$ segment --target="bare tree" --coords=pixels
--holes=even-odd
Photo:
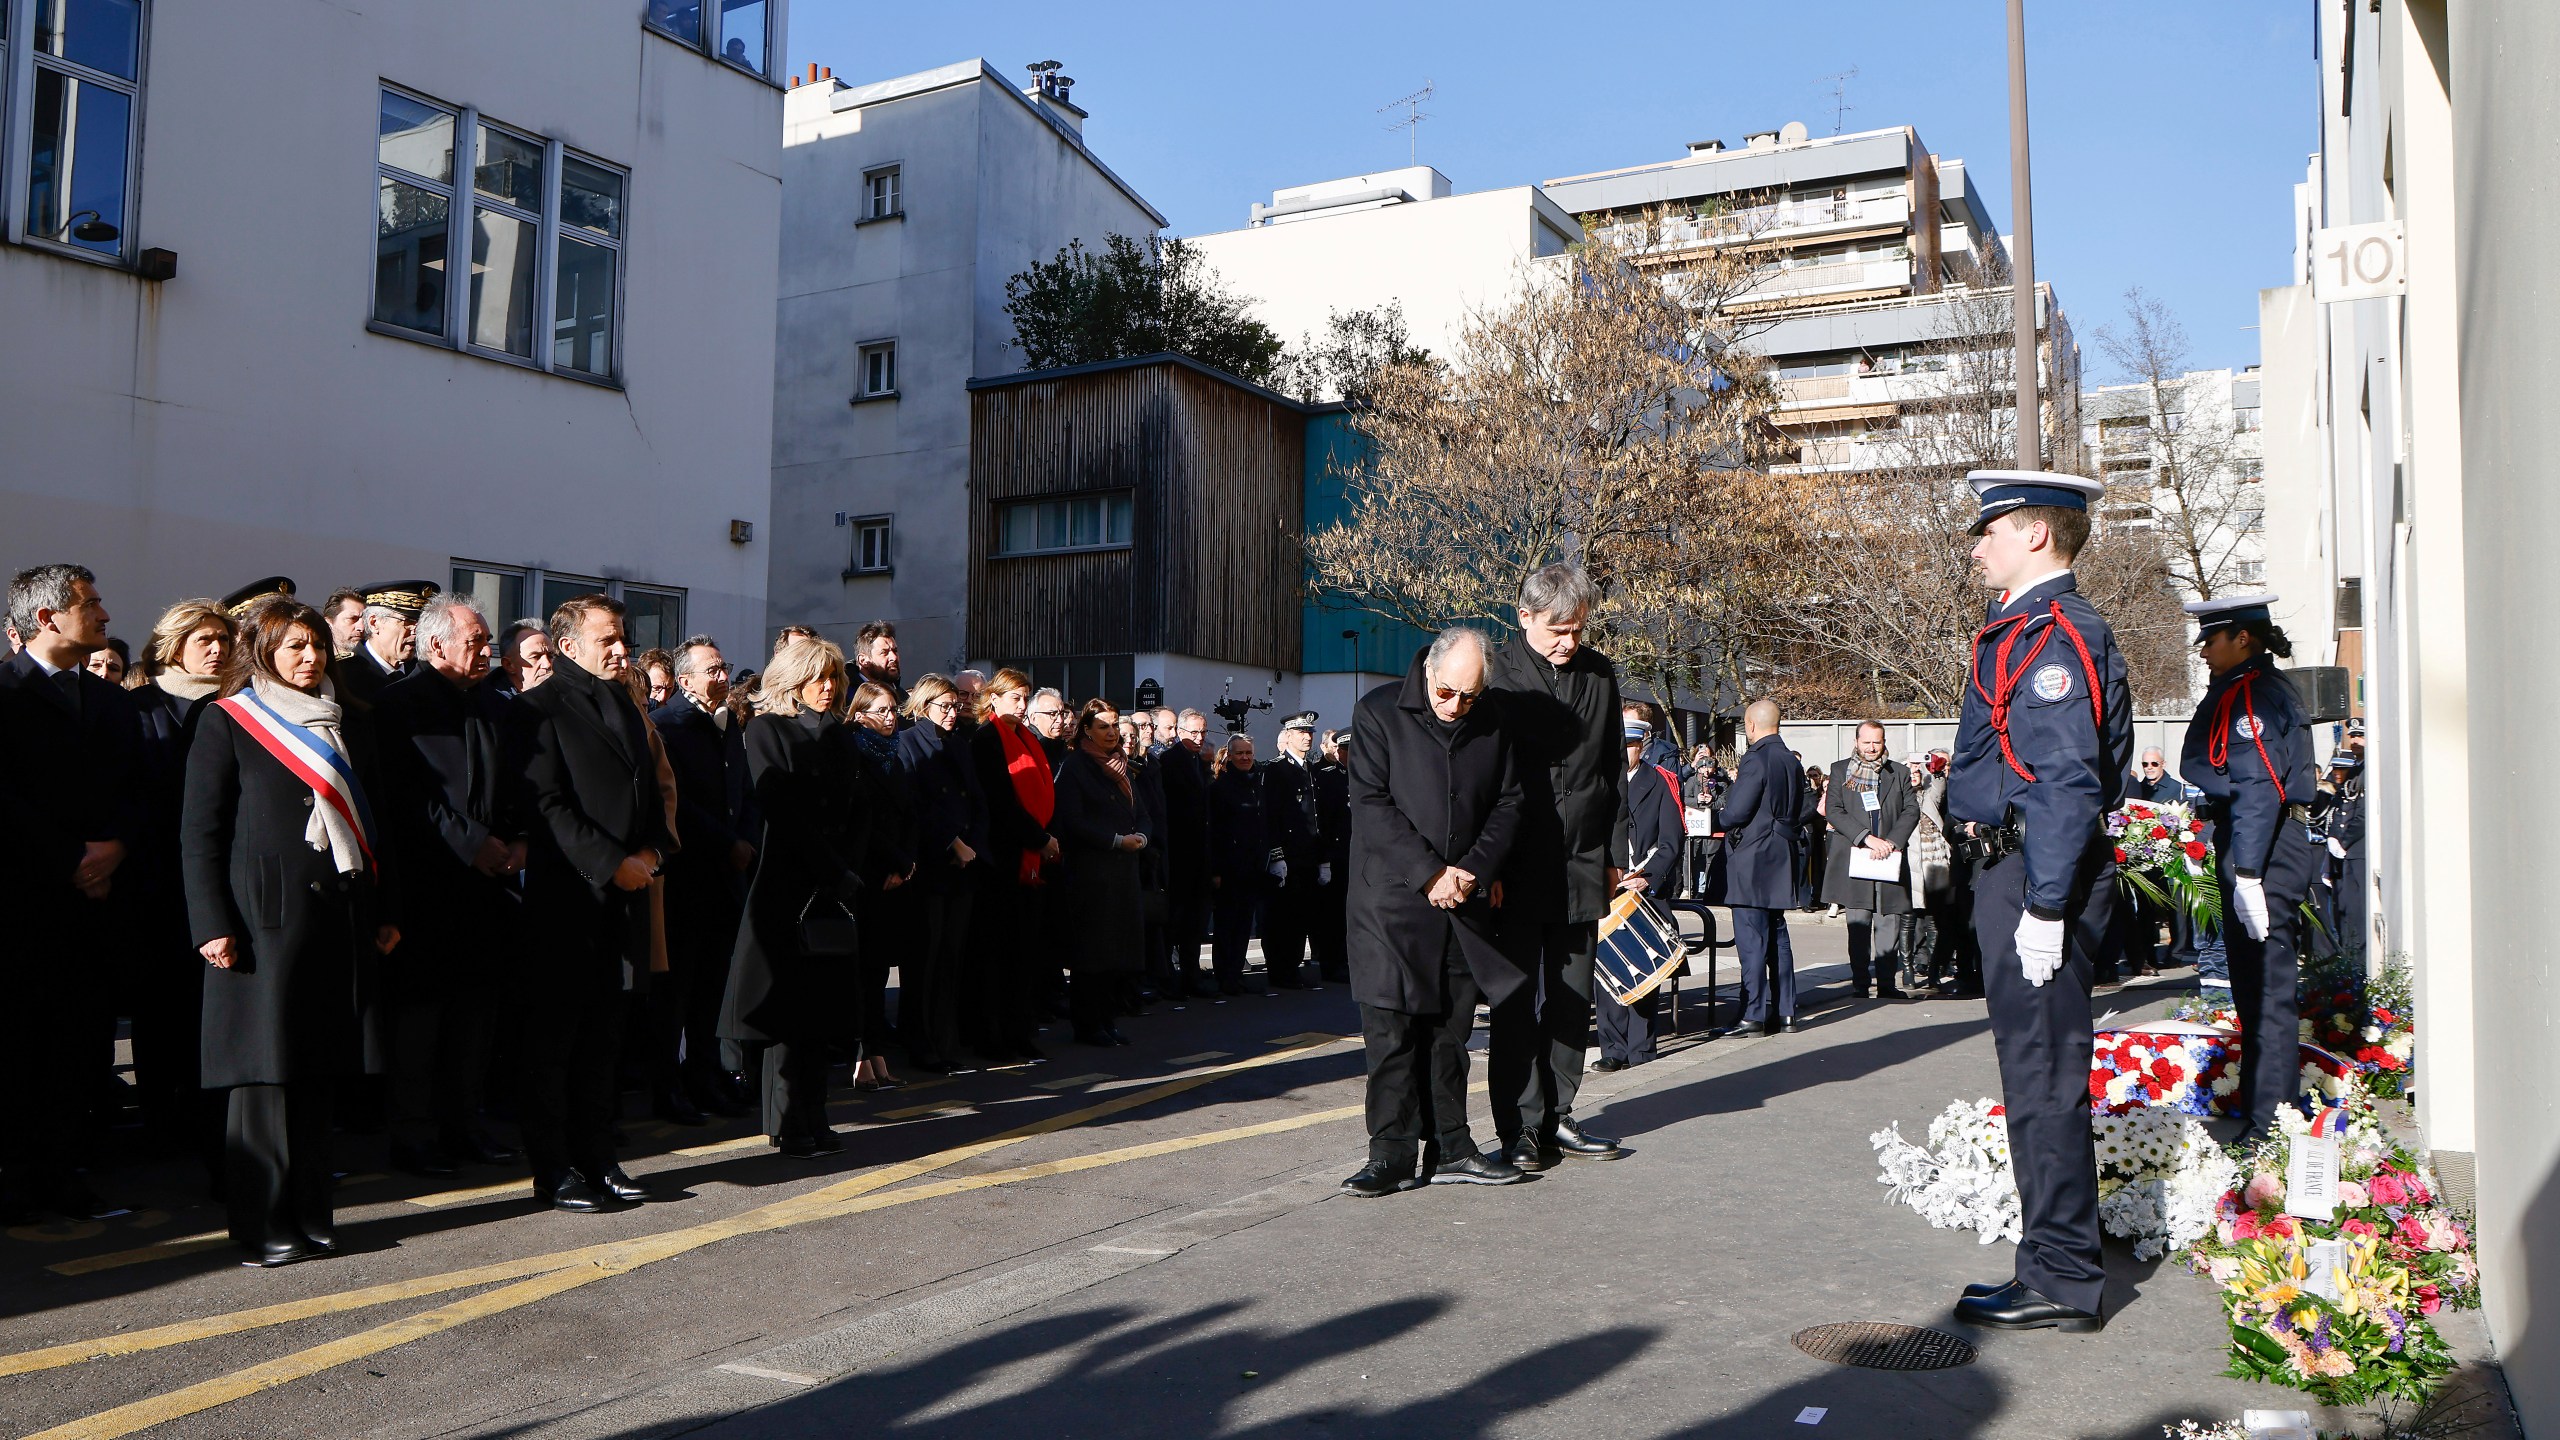
[[[1312,404],[1338,400],[1356,406],[1367,404],[1377,374],[1390,367],[1403,365],[1436,366],[1438,362],[1428,349],[1412,343],[1400,301],[1392,301],[1379,308],[1330,312],[1323,333],[1305,335],[1281,357],[1274,386]]]
[[[2125,291],[2125,324],[2096,331],[2097,345],[2120,380],[2135,388],[2100,397],[2100,461],[2111,466],[2138,456],[2146,465],[2110,475],[2111,487],[2141,493],[2139,501],[2159,531],[2177,585],[2197,599],[2209,599],[2238,583],[2247,534],[2254,530],[2264,507],[2227,392],[2188,378],[2190,354],[2184,328],[2167,307],[2135,286]]]

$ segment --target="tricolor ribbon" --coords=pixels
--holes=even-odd
[[[353,829],[369,870],[375,863],[370,841],[371,820],[369,806],[343,756],[315,732],[289,721],[249,690],[217,701],[270,756],[311,787],[320,802],[330,805]]]
[[[2344,1135],[2350,1117],[2341,1107],[2324,1107],[2312,1120],[2308,1133],[2315,1137],[2337,1138]]]

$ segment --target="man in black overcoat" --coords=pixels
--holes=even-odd
[[[704,1107],[730,1115],[745,1115],[749,1097],[724,1058],[717,1025],[744,904],[746,878],[754,862],[758,840],[743,733],[728,705],[730,669],[719,647],[706,634],[689,637],[676,653],[675,694],[652,714],[678,791],[678,830],[685,846],[667,867],[665,897],[669,975],[656,1000],[648,1061],[657,1113],[680,1124],[700,1123]]]
[[[1489,893],[1519,830],[1523,793],[1510,740],[1483,702],[1489,656],[1481,633],[1453,627],[1416,655],[1403,682],[1377,687],[1358,703],[1349,758],[1352,822],[1348,932],[1350,983],[1361,1013],[1367,1064],[1368,1164],[1342,1183],[1346,1192],[1368,1199],[1430,1183],[1508,1184],[1525,1177],[1508,1159],[1479,1152],[1466,1122],[1467,1046],[1479,997],[1500,1005],[1526,987],[1529,977],[1500,942]]]
[[[1301,711],[1284,718],[1277,740],[1278,756],[1263,768],[1263,793],[1268,844],[1280,853],[1284,871],[1270,887],[1262,927],[1267,979],[1275,989],[1296,990],[1317,988],[1300,974],[1316,912],[1322,852],[1311,767],[1317,711]]]
[[[1580,569],[1558,563],[1533,573],[1522,586],[1517,613],[1522,632],[1492,659],[1488,679],[1497,718],[1517,751],[1523,791],[1521,831],[1504,867],[1496,900],[1504,940],[1532,982],[1491,1017],[1488,1080],[1492,1115],[1508,1159],[1526,1169],[1545,1169],[1562,1155],[1607,1160],[1624,1154],[1614,1139],[1583,1131],[1572,1116],[1592,1027],[1592,987],[1598,928],[1621,878],[1612,853],[1624,823],[1620,694],[1611,660],[1582,643],[1582,631],[1598,593]]]
[[[363,639],[352,652],[332,667],[332,679],[341,695],[371,704],[388,684],[415,673],[423,663],[417,658],[416,625],[426,604],[441,588],[424,579],[376,583],[361,588]]]
[[[1209,874],[1213,900],[1213,959],[1219,996],[1246,994],[1243,981],[1247,952],[1265,897],[1282,863],[1272,842],[1263,801],[1264,778],[1258,766],[1254,742],[1249,735],[1235,734],[1227,738],[1224,767],[1209,788]]]
[[[648,961],[646,889],[675,852],[644,716],[620,681],[629,659],[621,604],[597,593],[563,602],[550,619],[555,662],[550,680],[520,698],[510,726],[531,834],[524,895],[532,947],[523,967],[520,1115],[538,1199],[560,1210],[593,1211],[648,1197],[614,1157],[615,1079],[624,995]]]
[[[1735,1029],[1794,1029],[1795,974],[1784,914],[1801,903],[1806,790],[1798,757],[1780,736],[1781,714],[1775,702],[1765,698],[1750,703],[1743,715],[1747,744],[1724,802],[1726,898],[1731,914],[1745,1009]]]
[[[482,1093],[497,1021],[498,991],[522,958],[513,952],[521,898],[517,883],[527,861],[525,830],[503,754],[510,701],[491,680],[491,627],[470,599],[440,595],[420,614],[420,668],[382,687],[374,707],[387,788],[378,816],[400,864],[403,945],[386,964],[391,982],[390,1130],[393,1166],[418,1174],[451,1174],[458,1162],[504,1163],[516,1157],[481,1128]]]
[[[1218,994],[1215,979],[1199,969],[1201,945],[1210,938],[1209,829],[1209,762],[1204,750],[1207,720],[1196,708],[1181,711],[1160,759],[1168,831],[1163,849],[1167,864],[1167,929],[1179,978],[1193,996],[1206,997]]]
[[[115,875],[144,823],[136,778],[140,748],[139,717],[125,693],[84,668],[88,656],[105,644],[109,619],[90,570],[56,563],[17,573],[8,590],[8,615],[24,647],[0,666],[0,748],[11,759],[0,771],[0,897],[9,921],[0,945],[0,1094],[0,1214],[16,1219],[40,1208],[85,1221],[105,1208],[76,1173],[83,1119],[112,1062],[113,1023],[99,965],[82,962],[110,932]]]
[[[1309,930],[1309,944],[1322,979],[1340,984],[1348,981],[1346,938],[1351,818],[1348,771],[1345,756],[1351,732],[1337,729],[1327,735],[1321,758],[1312,768],[1320,849],[1317,871],[1316,913]]]

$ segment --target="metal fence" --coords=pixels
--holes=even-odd
[[[1861,717],[1837,719],[1793,720],[1783,722],[1781,736],[1807,763],[1827,769],[1836,761],[1853,753]],[[1951,748],[1958,722],[1952,718],[1938,719],[1896,719],[1884,721],[1890,755],[1908,757],[1935,748]],[[2159,746],[2168,759],[2168,769],[2175,774],[2190,716],[2183,715],[2137,717],[2135,721],[2135,759],[2145,747]]]

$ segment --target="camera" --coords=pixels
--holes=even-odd
[[[1258,699],[1248,696],[1238,696],[1233,693],[1234,678],[1228,677],[1222,689],[1221,697],[1211,708],[1225,723],[1227,734],[1232,735],[1249,733],[1250,716],[1253,711],[1273,708],[1272,695],[1276,689],[1276,676],[1273,685],[1266,687],[1265,697]]]

